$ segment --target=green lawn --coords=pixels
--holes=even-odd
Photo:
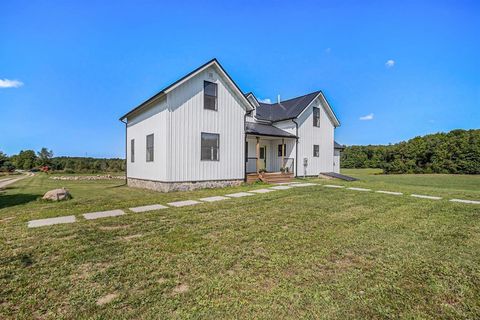
[[[16,183],[0,195],[0,318],[68,318],[96,318],[100,319],[133,318],[328,318],[467,318],[480,318],[480,205],[472,205],[356,191],[318,186],[292,189],[219,202],[88,221],[82,219],[81,213],[198,198],[264,187],[259,185],[166,194],[127,188],[118,180],[88,181],[56,181],[41,175]],[[330,180],[308,179],[323,184],[340,184],[386,190],[480,200],[480,177],[443,175],[379,175],[371,170],[342,170],[363,180],[351,183]],[[77,215],[78,223],[31,229],[25,227],[28,220],[71,214]],[[65,202],[51,203],[35,200],[47,190],[64,186],[71,190],[74,199]],[[107,303],[97,305],[101,298]]]

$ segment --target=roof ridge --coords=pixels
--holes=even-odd
[[[321,92],[321,90],[317,90],[303,95],[292,98],[286,100],[280,101],[280,104],[282,103],[285,102],[301,98],[303,98],[309,95],[313,94],[317,94]],[[279,104],[278,102],[274,103],[267,103],[259,102],[262,104],[271,105],[269,106],[277,105]]]

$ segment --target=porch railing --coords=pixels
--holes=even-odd
[[[283,165],[280,160],[276,165],[273,165],[274,171],[281,171],[281,168],[285,168],[287,173],[294,173],[295,165],[295,159],[293,158],[284,158]],[[246,158],[246,173],[256,173],[257,171],[257,166],[256,168],[257,162],[257,158],[255,157],[250,157]],[[279,167],[277,167],[281,164],[283,166]]]
[[[292,173],[294,172],[294,158],[284,158],[283,164],[283,168],[285,168],[287,172]]]
[[[250,157],[246,158],[246,172],[249,173],[256,173],[256,162],[257,158],[255,157]]]

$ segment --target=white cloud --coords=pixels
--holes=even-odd
[[[372,113],[369,114],[364,116],[362,116],[358,119],[364,121],[372,120],[374,118],[374,114]]]
[[[395,64],[396,62],[394,60],[390,59],[391,60],[387,60],[387,62],[385,64],[386,68],[392,68]]]
[[[23,84],[23,82],[16,80],[4,79],[0,79],[0,88],[17,88],[22,86]]]
[[[271,104],[271,99],[267,98],[263,99],[258,99],[259,102],[264,103]]]

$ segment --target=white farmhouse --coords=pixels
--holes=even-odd
[[[334,130],[340,123],[322,92],[318,91],[299,97],[271,104],[260,103],[252,93],[244,94],[226,72],[217,60],[213,59],[164,89],[120,118],[126,125],[126,141],[127,181],[130,186],[166,191],[233,185],[246,181],[261,179],[265,181],[283,181],[298,176],[315,176],[324,172],[339,172],[340,163],[339,152],[342,147],[334,142]]]

